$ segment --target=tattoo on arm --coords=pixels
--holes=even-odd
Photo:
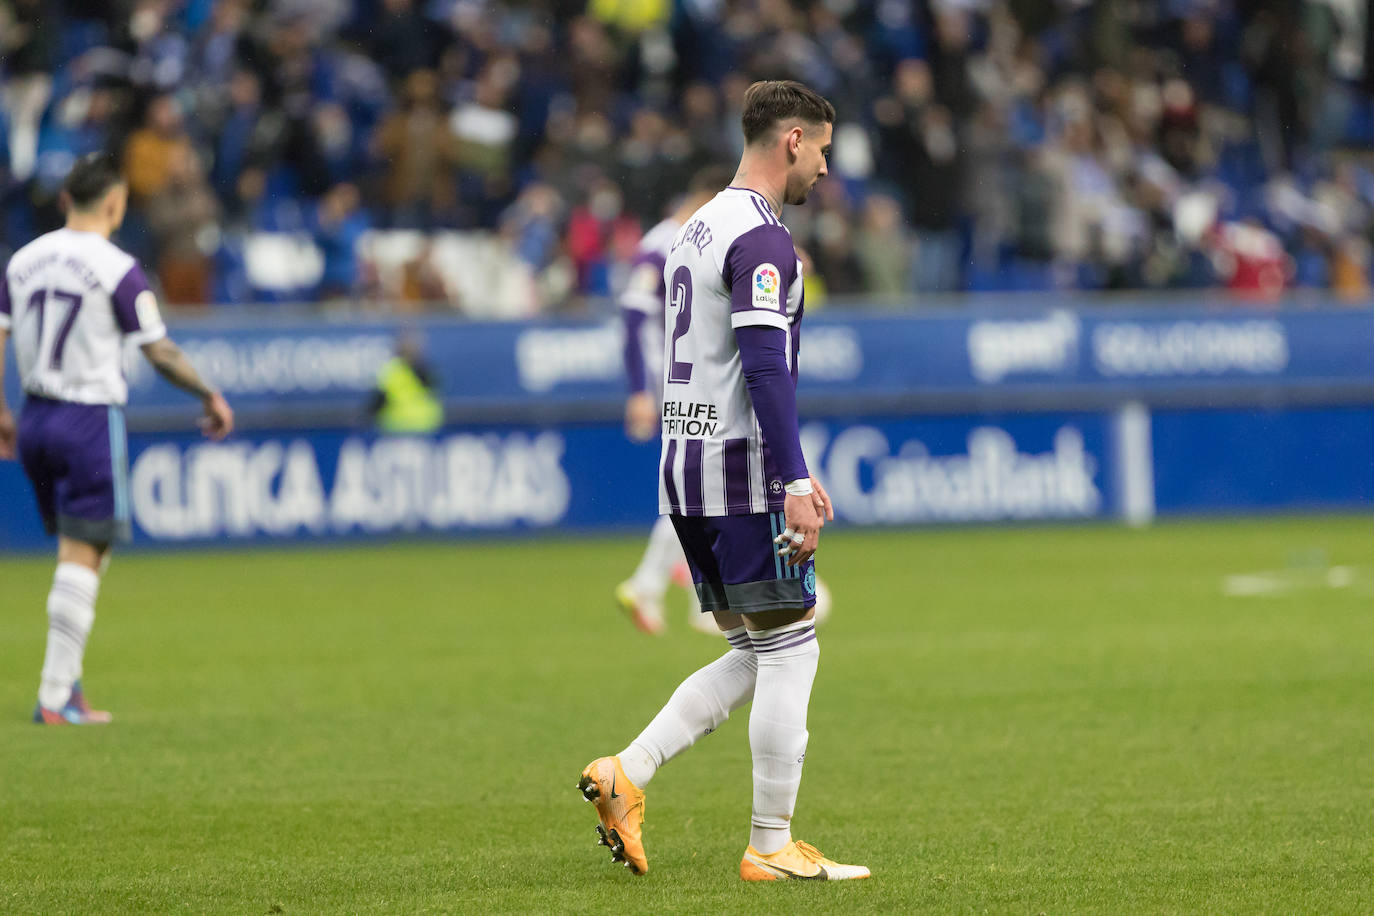
[[[203,400],[210,398],[214,393],[213,389],[205,383],[180,348],[169,338],[165,337],[142,347],[145,356],[158,372],[171,383]]]

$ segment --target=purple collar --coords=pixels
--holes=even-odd
[[[734,186],[727,186],[724,190],[733,190],[740,191],[754,195],[762,201],[776,217],[776,211],[773,210],[772,205],[765,196],[756,190]]]

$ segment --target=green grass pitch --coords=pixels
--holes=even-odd
[[[574,788],[581,766],[628,743],[683,676],[721,651],[719,642],[688,631],[675,611],[671,635],[656,640],[635,633],[610,605],[610,590],[638,558],[640,538],[119,556],[104,583],[87,666],[87,691],[117,716],[110,728],[47,729],[28,724],[42,651],[49,558],[0,559],[0,913],[842,912],[1354,913],[1374,910],[1374,518],[1316,518],[1165,524],[1143,531],[1097,526],[828,534],[820,562],[835,597],[810,714],[811,739],[794,832],[839,859],[869,864],[875,878],[847,884],[743,885],[736,876],[750,808],[747,709],[658,774],[647,799],[650,875],[637,880],[594,844],[594,814]],[[1251,598],[1223,594],[1225,576],[1290,566],[1282,587]],[[1325,565],[1351,566],[1329,581]]]

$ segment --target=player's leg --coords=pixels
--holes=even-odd
[[[59,540],[58,561],[47,602],[48,630],[44,662],[41,675],[35,719],[46,723],[103,724],[110,721],[110,713],[90,708],[80,687],[86,645],[95,619],[95,605],[107,550],[63,535]]]
[[[94,622],[100,579],[112,544],[128,535],[128,517],[126,448],[122,420],[116,408],[48,402],[26,406],[20,434],[24,464],[50,524],[59,533],[58,560],[47,602],[48,634],[34,721],[49,724],[101,724],[110,721],[109,713],[90,708],[80,687],[86,645]]]
[[[615,594],[617,601],[640,630],[650,633],[660,633],[664,627],[663,599],[677,565],[682,562],[682,550],[668,516],[660,516],[653,525],[643,556],[632,576],[617,587]]]
[[[749,729],[754,789],[750,842],[741,865],[741,877],[750,880],[774,880],[794,877],[836,879],[868,877],[866,867],[840,865],[822,856],[807,844],[794,842],[790,829],[808,741],[807,711],[820,653],[814,620],[815,588],[814,560],[792,567],[776,556],[773,540],[785,525],[780,513],[741,517],[724,531],[725,536],[715,549],[722,560],[726,597],[732,611],[742,615],[756,659],[757,671]]]
[[[737,708],[753,696],[755,669],[752,646],[739,618],[729,618],[719,571],[711,550],[711,519],[672,517],[697,585],[699,599],[707,610],[721,613],[732,625],[723,631],[730,648],[718,659],[696,671],[683,681],[645,729],[619,755],[595,759],[584,771],[579,787],[587,798],[597,803],[602,842],[612,847],[613,860],[622,860],[639,875],[648,870],[641,837],[645,787],[661,765],[691,747],[698,739],[715,730]]]
[[[628,777],[641,787],[647,784],[659,767],[723,724],[730,713],[752,697],[756,669],[753,651],[741,618],[732,614],[726,599],[719,563],[712,549],[720,519],[671,516],[671,520],[681,551],[687,559],[701,608],[724,622],[720,629],[731,647],[720,658],[693,673],[681,683],[664,707],[637,738],[619,755]]]

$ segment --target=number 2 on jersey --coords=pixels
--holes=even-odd
[[[674,273],[670,290],[670,306],[678,311],[671,342],[669,357],[669,370],[667,379],[669,383],[687,384],[691,380],[693,364],[687,361],[677,361],[676,356],[677,342],[687,333],[691,322],[692,288],[690,269],[685,265],[679,267]]]
[[[57,370],[61,368],[63,350],[82,303],[82,295],[54,290],[51,293],[52,298],[64,301],[68,304],[68,311],[54,338],[49,363],[50,369]],[[37,337],[41,348],[44,322],[44,304],[49,291],[40,289],[34,293],[29,302],[30,310],[37,310]]]

